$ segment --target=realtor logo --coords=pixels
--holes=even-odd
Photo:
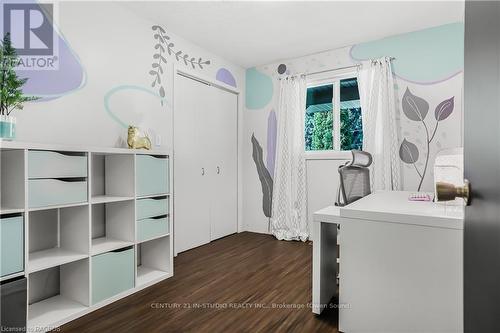
[[[19,62],[16,68],[19,70],[49,70],[58,69],[57,44],[57,37],[55,33],[53,24],[54,20],[54,5],[51,3],[3,3],[3,35],[10,33],[12,44],[16,51],[19,58]]]

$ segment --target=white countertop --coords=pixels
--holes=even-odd
[[[370,220],[386,222],[418,225],[442,228],[457,229],[463,229],[464,206],[458,206],[444,203],[413,201],[407,199],[412,192],[400,191],[377,191],[353,203],[343,207],[330,206],[314,213],[314,222],[342,223],[343,218],[348,218]]]
[[[80,146],[57,144],[34,143],[19,141],[9,141],[0,139],[0,149],[23,149],[40,150],[63,151],[86,152],[90,152],[108,154],[134,154],[157,155],[171,155],[171,151],[165,147],[155,147],[151,150],[141,149],[134,149],[115,147],[98,147]]]

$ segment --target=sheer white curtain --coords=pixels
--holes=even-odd
[[[372,190],[401,190],[401,164],[398,157],[398,127],[396,115],[396,100],[391,60],[388,56],[382,58],[363,62],[358,74],[358,83],[362,115],[363,137],[363,149],[373,155],[373,163],[370,170],[372,186]]]
[[[279,99],[277,116],[278,120],[276,154],[276,160],[272,206],[272,211],[270,231],[278,240],[297,240],[306,241],[309,236],[306,208],[307,203],[306,188],[306,175],[304,149],[304,116],[306,100],[306,84],[304,75],[299,77],[289,77],[280,81]]]

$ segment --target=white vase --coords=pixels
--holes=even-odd
[[[14,140],[16,136],[16,118],[13,116],[7,116],[3,115],[1,116],[0,117],[0,139],[7,140]]]

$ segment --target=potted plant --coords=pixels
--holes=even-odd
[[[6,33],[0,46],[0,139],[4,139],[11,140],[15,138],[15,134],[16,118],[10,114],[17,109],[23,109],[23,104],[26,102],[38,99],[38,97],[28,96],[24,95],[22,89],[23,85],[27,82],[27,78],[18,78],[15,68],[19,61],[17,54],[11,43],[10,33]]]

